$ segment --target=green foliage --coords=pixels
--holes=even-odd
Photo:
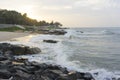
[[[51,25],[58,26],[62,26],[61,23],[57,22],[54,23],[53,21],[50,23],[49,23],[45,21],[37,21],[36,19],[32,19],[28,17],[26,13],[23,14],[23,15],[20,13],[16,11],[6,10],[0,10],[0,24],[16,24],[23,25],[36,26],[47,26]]]
[[[23,31],[24,30],[15,26],[11,27],[5,28],[0,28],[0,31],[7,31],[12,32],[16,31],[21,30]]]

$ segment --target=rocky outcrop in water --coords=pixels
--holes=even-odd
[[[67,32],[63,30],[52,30],[48,32],[50,33],[49,34],[62,35],[66,34]]]
[[[53,40],[43,40],[43,42],[50,43],[57,43],[59,41]]]
[[[40,30],[36,33],[48,34],[53,35],[63,35],[67,33],[65,30]]]
[[[35,62],[29,62],[27,59],[23,58],[15,58],[14,55],[8,54],[6,54],[5,50],[4,50],[6,46],[4,45],[7,45],[8,49],[6,48],[8,51],[10,47],[8,46],[11,46],[11,44],[3,43],[5,44],[1,43],[3,44],[0,44],[1,47],[0,48],[0,50],[3,50],[3,53],[0,53],[0,80],[94,80],[91,74],[89,73],[73,72],[69,72],[67,69],[57,65],[54,65],[42,63],[42,64]]]

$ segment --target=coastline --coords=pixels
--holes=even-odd
[[[22,37],[31,35],[29,34],[31,33],[26,33],[22,32],[24,33],[18,32],[4,32],[0,31],[0,42],[3,41],[11,40],[12,39]]]

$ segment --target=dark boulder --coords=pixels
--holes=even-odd
[[[57,78],[55,79],[57,80],[69,80],[65,77],[59,77]]]
[[[41,50],[39,48],[35,47],[27,47],[26,50],[26,52],[24,53],[29,54],[37,54],[41,52]]]
[[[0,69],[0,77],[2,79],[9,79],[12,75],[10,72],[5,69],[1,69],[3,70]]]
[[[85,73],[77,72],[72,72],[74,73],[70,73],[68,76],[68,80],[79,80],[77,79],[84,80],[94,80],[94,79],[90,73]]]
[[[55,80],[58,76],[59,78],[59,74],[56,73],[48,69],[47,69],[41,73],[43,74],[41,75],[44,80]]]
[[[11,50],[11,45],[8,43],[0,43],[0,51],[4,52],[10,50]]]
[[[4,61],[7,60],[7,57],[3,56],[0,56],[0,61]]]
[[[63,30],[52,30],[48,32],[50,33],[49,34],[62,35],[66,34],[67,32]]]
[[[39,48],[35,47],[30,47],[22,45],[13,45],[9,43],[0,43],[0,54],[5,54],[6,56],[13,55],[21,55],[32,54],[36,54],[41,52],[41,50]]]
[[[36,54],[41,52],[41,50],[39,48],[35,47],[30,47],[22,45],[13,45],[12,50],[15,55],[19,55],[32,54]]]
[[[57,43],[59,41],[51,40],[43,40],[43,42],[50,43]]]
[[[10,47],[12,47],[11,51],[12,51],[14,55],[24,55],[26,50],[26,46],[22,45],[13,45]]]
[[[8,80],[29,80],[29,79],[22,77],[19,75],[14,75]]]

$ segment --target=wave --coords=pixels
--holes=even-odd
[[[120,72],[111,72],[104,69],[97,69],[95,70],[91,70],[90,73],[92,74],[95,79],[96,80],[119,80],[120,78]]]
[[[120,34],[120,31],[116,30],[112,30],[106,29],[102,30],[104,29],[100,30],[99,29],[97,30],[91,30],[93,29],[84,30],[78,29],[76,30],[71,29],[66,31],[68,32],[67,35],[80,35],[84,34],[82,35],[87,34],[104,34],[111,35],[116,34]]]
[[[101,34],[113,35],[118,33],[116,33],[111,31],[106,30],[102,30],[104,31],[101,31]]]

